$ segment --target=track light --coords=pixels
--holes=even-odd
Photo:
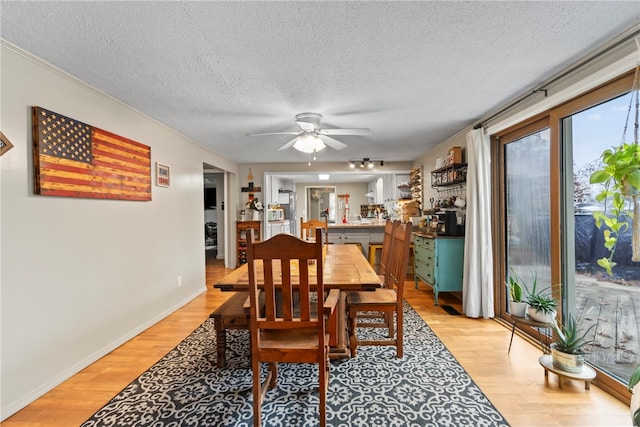
[[[365,168],[372,169],[376,166],[375,165],[377,161],[381,167],[385,165],[383,160],[372,160],[369,158],[365,158],[353,160],[349,160],[349,167],[351,168],[355,168],[357,164],[361,168]]]

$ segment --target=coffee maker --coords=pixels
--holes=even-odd
[[[437,213],[439,219],[438,223],[437,230],[438,235],[447,236],[463,236],[465,231],[464,218],[463,214],[459,213],[455,211],[442,211]]]

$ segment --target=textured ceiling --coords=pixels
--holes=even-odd
[[[286,135],[249,138],[246,134],[297,130],[293,117],[299,112],[310,111],[324,114],[323,127],[368,127],[374,135],[335,137],[349,146],[340,152],[328,148],[318,154],[318,162],[339,161],[365,157],[390,161],[409,161],[478,120],[640,21],[640,2],[523,2],[142,2],[16,2],[3,0],[0,6],[0,37],[10,42],[232,160],[242,163],[307,162],[307,155],[293,150],[276,150],[292,138]]]

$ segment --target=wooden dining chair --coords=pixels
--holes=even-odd
[[[315,240],[315,230],[319,229],[323,230],[325,244],[328,244],[328,217],[325,216],[324,221],[315,219],[311,219],[305,222],[301,216],[300,219],[300,238],[304,240],[311,241]]]
[[[381,254],[380,266],[378,272],[379,276],[384,280],[384,276],[387,268],[391,251],[391,247],[393,240],[393,234],[396,228],[401,222],[399,221],[392,221],[387,218],[384,229],[384,233],[382,249]]]
[[[318,363],[319,405],[320,426],[326,426],[326,397],[329,381],[329,334],[325,329],[325,321],[334,314],[339,297],[339,290],[333,289],[324,298],[322,229],[317,229],[315,242],[308,242],[287,234],[279,234],[263,242],[255,242],[252,229],[247,243],[250,305],[251,362],[253,378],[253,394],[254,426],[261,426],[261,407],[267,391],[277,386],[277,362],[296,363]],[[260,367],[262,362],[268,363],[268,372],[266,380],[261,382]],[[261,310],[259,304],[261,293],[263,298]]]
[[[394,226],[393,236],[391,245],[389,258],[384,277],[384,286],[373,291],[351,291],[346,293],[346,300],[348,315],[348,322],[351,356],[356,357],[358,345],[395,345],[397,358],[403,358],[403,294],[407,268],[412,229],[412,223],[402,223]],[[357,327],[388,328],[388,339],[364,340],[358,339],[356,332]],[[381,312],[388,315],[385,322],[357,322],[358,317],[364,312]],[[390,319],[395,313],[395,323]]]
[[[393,241],[393,234],[396,228],[402,221],[394,221],[387,219],[384,229],[384,234],[381,253],[381,256],[378,273],[381,283],[384,283],[385,279],[385,274],[389,261],[389,257],[391,253],[391,248]],[[393,312],[368,312],[364,313],[360,313],[358,318],[363,319],[381,319],[381,322],[362,322],[360,325],[371,327],[387,328],[389,331],[390,337],[393,336]]]

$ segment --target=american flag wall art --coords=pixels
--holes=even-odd
[[[34,156],[34,191],[38,195],[146,201],[151,201],[151,168],[150,147],[40,107],[32,107]]]

